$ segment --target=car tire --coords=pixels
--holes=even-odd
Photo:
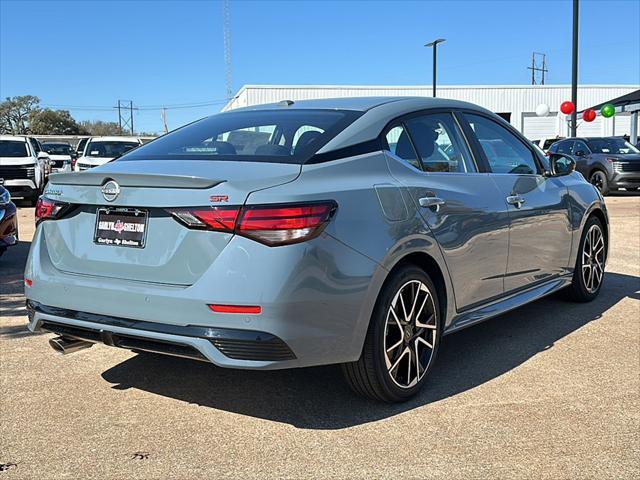
[[[436,358],[441,335],[441,324],[438,297],[434,284],[428,275],[421,269],[412,265],[406,265],[396,270],[386,282],[379,295],[373,312],[361,355],[358,361],[341,365],[347,382],[356,393],[375,400],[392,403],[407,400],[416,394],[424,384]],[[408,314],[403,313],[403,305],[405,310],[410,309]]]
[[[600,191],[603,196],[609,194],[610,192],[609,184],[606,173],[601,170],[596,170],[592,172],[589,178],[589,182],[593,185]]]
[[[607,239],[605,235],[603,226],[599,219],[595,217],[590,217],[585,224],[580,242],[574,271],[571,286],[567,289],[571,300],[579,302],[588,302],[594,300],[598,295],[604,281],[606,256],[607,250]]]

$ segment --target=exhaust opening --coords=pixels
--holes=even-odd
[[[49,344],[55,351],[63,355],[69,354],[93,346],[93,343],[59,336],[49,340]]]

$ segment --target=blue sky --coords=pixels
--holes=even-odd
[[[548,84],[570,82],[571,1],[337,1],[231,1],[231,37],[234,92],[244,84],[389,84],[408,85],[431,84],[431,52],[422,45],[439,36],[448,39],[438,50],[438,82],[442,84],[526,84],[530,82],[529,64],[532,50],[548,54]],[[221,102],[196,108],[174,108],[168,110],[169,129],[220,110],[225,98],[225,73],[223,49],[223,7],[219,1],[55,1],[0,0],[0,97],[29,94],[40,96],[43,105],[68,109],[78,119],[118,120],[116,110],[108,108],[121,99],[132,99],[141,109],[135,115],[136,130],[161,131],[160,111],[148,108],[204,102]],[[580,83],[640,84],[640,1],[581,0]]]

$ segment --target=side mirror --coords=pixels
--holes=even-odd
[[[579,150],[574,153],[575,156],[581,157],[585,156],[585,152],[583,150]]]
[[[568,155],[560,153],[551,153],[549,159],[551,171],[549,175],[554,177],[567,175],[572,173],[575,169],[576,165],[572,157]]]
[[[37,158],[40,159],[47,160],[50,158],[48,153],[44,151],[40,151],[39,153],[38,151]]]

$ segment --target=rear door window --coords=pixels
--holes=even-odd
[[[554,152],[555,153],[570,154],[568,155],[572,154],[574,142],[572,141],[563,141],[565,142],[560,142]]]
[[[470,153],[462,139],[462,136],[451,114],[445,113],[437,113],[408,119],[405,123],[410,135],[419,155],[423,169],[428,172],[452,172],[463,173],[476,171]]]

